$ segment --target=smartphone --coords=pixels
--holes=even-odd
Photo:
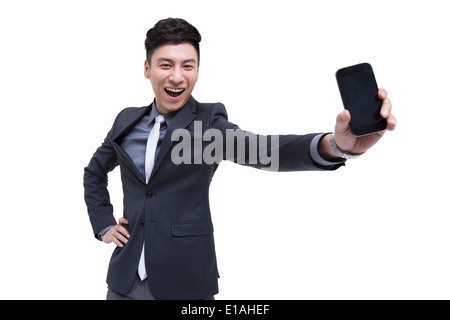
[[[378,88],[372,67],[368,62],[340,69],[336,73],[336,77],[340,93],[343,103],[345,109],[349,110],[351,115],[350,128],[354,136],[362,136],[385,130],[387,126],[386,118],[382,118],[380,114],[382,102],[378,97]]]

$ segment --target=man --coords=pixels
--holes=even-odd
[[[280,171],[313,170],[334,170],[345,164],[342,156],[362,154],[384,136],[382,132],[363,137],[354,137],[349,130],[350,113],[345,111],[338,115],[333,139],[330,134],[287,135],[266,137],[242,131],[228,120],[225,108],[221,103],[212,104],[198,103],[191,95],[198,78],[200,55],[199,45],[201,37],[197,29],[182,19],[169,18],[158,22],[147,34],[145,44],[147,57],[144,63],[144,75],[151,83],[155,96],[154,102],[148,107],[124,109],[117,117],[103,144],[97,150],[85,170],[84,181],[86,203],[95,237],[107,243],[113,243],[117,246],[111,258],[107,278],[109,299],[211,299],[218,291],[218,275],[208,195],[210,182],[220,160],[225,159],[249,166]],[[124,196],[124,217],[115,222],[107,188],[107,175],[120,164]],[[381,114],[388,121],[388,130],[394,130],[396,122],[385,90],[379,90],[379,97],[383,102]],[[277,156],[269,159],[263,151]],[[208,155],[215,159],[207,161],[203,156]],[[251,146],[251,141],[256,142],[256,149]]]

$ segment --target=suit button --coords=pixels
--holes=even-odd
[[[151,198],[153,195],[153,193],[152,192],[148,192],[147,194],[147,198]]]

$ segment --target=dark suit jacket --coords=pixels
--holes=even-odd
[[[148,281],[154,295],[159,299],[199,299],[214,295],[218,292],[218,273],[208,195],[210,183],[218,164],[183,164],[175,165],[171,160],[171,150],[178,142],[171,141],[172,131],[181,128],[194,132],[194,121],[202,121],[202,131],[214,128],[224,133],[228,129],[238,129],[236,125],[228,122],[225,108],[221,103],[211,104],[198,103],[191,97],[188,102],[175,116],[168,127],[157,158],[149,183],[147,184],[129,156],[120,146],[120,141],[146,113],[150,111],[151,106],[139,108],[126,108],[117,117],[103,144],[97,150],[85,170],[84,178],[85,198],[91,223],[96,238],[101,230],[116,223],[107,188],[107,174],[120,164],[124,198],[124,217],[128,219],[130,236],[128,243],[122,248],[117,247],[111,256],[107,279],[108,286],[121,294],[129,291],[135,278],[143,243],[145,239],[146,268],[149,275]],[[288,135],[279,137],[279,171],[337,169],[339,164],[333,167],[321,167],[314,163],[310,156],[310,143],[315,134],[308,135]],[[260,169],[261,163],[251,165]]]

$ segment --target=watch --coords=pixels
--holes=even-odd
[[[353,154],[347,153],[340,149],[336,143],[334,139],[334,134],[332,134],[330,140],[330,144],[335,154],[342,158],[347,159],[355,159],[365,153],[357,154]]]

